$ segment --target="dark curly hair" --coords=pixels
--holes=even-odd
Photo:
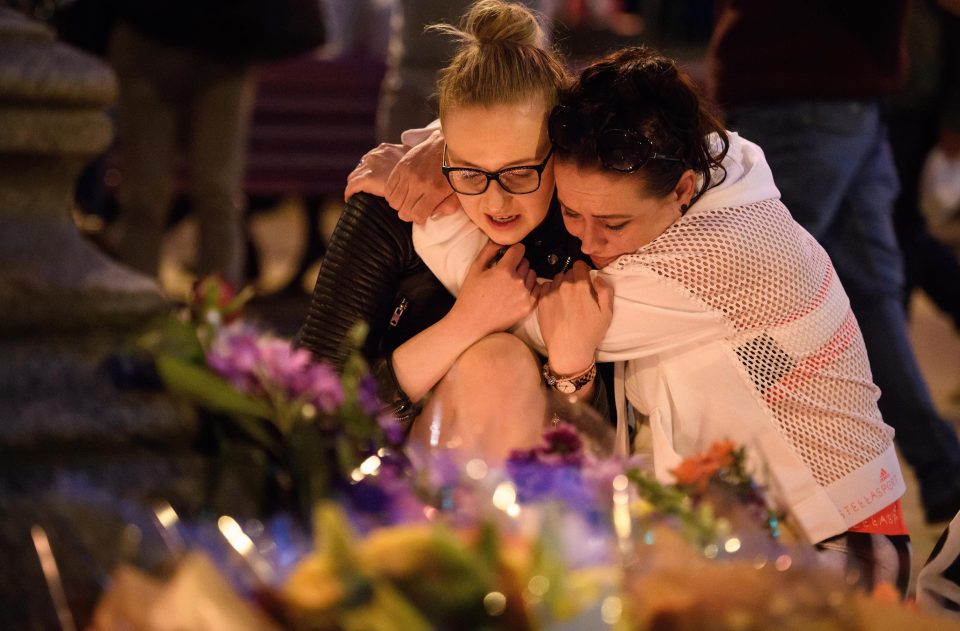
[[[608,55],[591,64],[560,94],[558,108],[567,108],[566,114],[579,122],[565,137],[563,146],[555,146],[555,156],[561,160],[574,162],[580,168],[603,169],[597,150],[597,137],[606,129],[626,129],[641,133],[652,142],[655,151],[678,158],[680,161],[651,159],[637,172],[642,174],[646,192],[660,198],[673,190],[683,172],[689,167],[704,178],[697,196],[717,182],[712,181],[712,169],[717,168],[726,176],[721,164],[729,148],[729,139],[720,118],[700,95],[692,79],[678,68],[675,62],[649,47],[629,47]]]

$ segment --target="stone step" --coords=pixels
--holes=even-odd
[[[118,446],[144,443],[178,445],[192,444],[198,430],[198,420],[192,406],[160,389],[122,388],[115,386],[106,365],[108,359],[129,343],[124,332],[95,330],[83,333],[20,337],[0,342],[0,450],[19,450],[58,445],[75,445]]]
[[[59,629],[58,623],[31,538],[31,528],[38,524],[45,530],[58,566],[69,606],[79,628],[85,628],[112,569],[122,560],[133,561],[148,570],[160,567],[170,554],[149,508],[159,497],[168,501],[185,515],[195,512],[205,496],[210,466],[204,456],[187,451],[130,450],[123,452],[105,450],[68,454],[31,454],[27,457],[0,457],[0,557],[5,567],[0,572],[0,629]],[[143,537],[133,559],[125,559],[124,531],[129,525],[135,527]]]

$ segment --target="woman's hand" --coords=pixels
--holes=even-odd
[[[374,149],[366,153],[348,177],[344,195],[345,201],[357,193],[363,192],[380,197],[387,198],[387,184],[389,176],[399,161],[410,151],[410,147],[398,144],[382,143]]]
[[[578,260],[569,271],[557,275],[552,281],[539,285],[535,292],[538,296],[538,320],[548,353],[548,359],[551,370],[557,375],[572,375],[584,371],[594,360],[596,351],[611,322],[613,307],[613,288],[598,275],[591,278],[589,266]]]
[[[391,207],[397,210],[400,218],[405,221],[413,221],[421,224],[435,214],[449,214],[459,209],[459,201],[441,172],[444,137],[438,129],[429,138],[410,149],[398,162],[387,179],[384,195]]]
[[[536,282],[536,275],[523,255],[525,250],[522,244],[512,245],[500,256],[503,246],[490,242],[481,250],[468,272],[456,302],[450,313],[452,317],[457,318],[465,330],[478,339],[492,333],[508,329],[530,313],[537,303],[533,293]]]

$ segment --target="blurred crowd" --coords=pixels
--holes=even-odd
[[[285,74],[305,83],[355,59],[372,61],[360,71],[382,75],[375,117],[366,121],[378,141],[398,142],[401,131],[424,125],[435,117],[435,75],[456,44],[435,33],[424,33],[424,25],[439,22],[456,23],[469,4],[466,0],[282,0],[276,1],[176,0],[161,3],[148,0],[3,0],[5,4],[52,24],[63,40],[104,58],[116,71],[120,89],[114,115],[118,137],[113,149],[90,164],[78,182],[76,205],[78,224],[114,257],[149,275],[157,277],[164,234],[189,213],[199,224],[196,252],[188,272],[198,276],[217,272],[235,284],[256,283],[260,270],[258,252],[248,233],[246,220],[252,212],[274,207],[283,196],[302,200],[308,222],[306,251],[286,290],[302,292],[302,274],[325,252],[318,215],[326,201],[339,197],[333,185],[313,183],[308,187],[270,175],[267,187],[248,185],[258,157],[250,136],[256,130],[262,69],[297,62],[297,68]],[[575,64],[627,43],[652,40],[702,51],[711,25],[712,1],[528,0],[554,27],[556,42]],[[334,160],[319,141],[306,154],[292,143],[273,152],[266,160],[295,160],[317,164]],[[356,106],[346,88],[338,105],[317,105],[314,126],[329,125]],[[342,182],[354,163],[344,162],[333,167]],[[362,152],[362,145],[354,149],[354,161]]]

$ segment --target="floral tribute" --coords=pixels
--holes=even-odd
[[[302,516],[309,516],[313,502],[329,495],[335,488],[349,486],[350,476],[373,454],[396,447],[403,438],[403,431],[391,416],[384,414],[376,393],[376,384],[360,354],[354,350],[341,375],[326,363],[314,360],[309,351],[261,329],[243,317],[243,307],[253,294],[249,288],[237,293],[223,280],[215,276],[198,281],[189,304],[141,337],[137,345],[148,353],[165,388],[194,402],[209,420],[217,423],[222,453],[244,447],[266,456],[281,492],[291,490]],[[353,349],[360,348],[366,329],[361,325],[352,331],[346,343]]]
[[[356,353],[340,375],[283,339],[264,333],[242,318],[243,292],[235,296],[224,283],[210,279],[199,285],[191,306],[142,339],[167,387],[190,398],[206,411],[223,416],[280,465],[300,492],[296,523],[311,523],[313,541],[304,530],[296,537],[278,534],[269,517],[249,532],[227,515],[217,521],[233,560],[216,564],[224,580],[216,581],[204,551],[217,562],[218,555],[199,540],[166,586],[150,578],[158,616],[203,610],[208,618],[177,622],[184,629],[376,631],[594,629],[863,629],[926,628],[896,604],[869,601],[813,567],[805,550],[783,542],[779,517],[747,469],[744,448],[722,441],[678,464],[671,485],[657,480],[643,456],[625,460],[600,456],[575,425],[559,422],[544,431],[540,445],[513,452],[501,468],[475,459],[464,463],[443,450],[408,457],[397,424],[382,413],[374,382]],[[117,614],[125,600],[115,590],[101,608]],[[364,331],[358,329],[350,342],[357,349]],[[171,593],[177,585],[184,591],[181,605]],[[224,596],[229,583],[236,597]]]

